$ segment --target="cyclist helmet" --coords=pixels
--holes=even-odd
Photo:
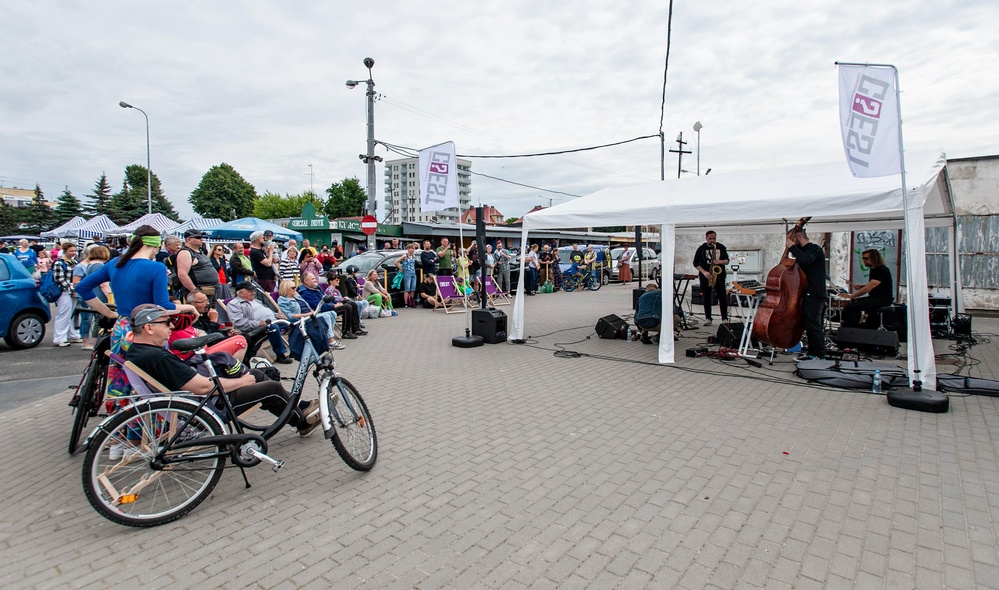
[[[354,274],[358,272],[359,268],[355,265],[348,265],[345,270],[347,274]]]
[[[171,327],[173,331],[184,330],[192,325],[195,319],[193,314],[183,313],[171,316],[170,320]]]

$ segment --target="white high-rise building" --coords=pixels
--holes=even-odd
[[[420,203],[418,157],[386,161],[384,165],[386,213],[383,223],[399,225],[403,222],[436,223],[457,222],[461,210],[467,209],[471,201],[470,173],[471,161],[458,158],[458,182],[460,206],[459,210],[450,209],[432,212],[420,212]]]

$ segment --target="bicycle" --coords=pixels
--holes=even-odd
[[[293,409],[298,406],[310,370],[319,385],[320,419],[326,438],[331,440],[340,458],[354,470],[369,471],[377,459],[377,436],[368,408],[356,388],[336,372],[331,351],[319,354],[312,338],[326,338],[326,331],[314,313],[293,324],[303,339],[301,359],[287,406],[279,417],[270,425],[254,425],[238,417],[210,362],[204,365],[215,386],[206,397],[182,392],[174,392],[136,401],[133,405],[103,421],[92,436],[83,467],[82,482],[87,499],[99,514],[118,524],[139,527],[158,526],[183,517],[208,497],[221,477],[227,457],[240,468],[247,488],[251,487],[244,469],[266,461],[276,473],[285,463],[267,455],[267,441],[289,422]],[[224,338],[219,333],[173,342],[173,349],[203,355],[206,348]],[[133,447],[125,434],[130,429],[131,439],[141,441]]]
[[[601,281],[593,277],[592,273],[587,270],[582,270],[574,274],[567,273],[563,275],[562,282],[562,289],[567,292],[571,292],[578,288],[584,288],[594,291],[599,290],[602,285]]]
[[[69,455],[75,454],[80,447],[80,438],[90,418],[98,416],[103,401],[107,383],[107,372],[110,361],[106,353],[111,347],[111,331],[116,321],[102,316],[98,320],[99,329],[89,363],[68,405],[73,408],[74,416],[68,448]],[[97,312],[88,308],[77,308],[73,314],[86,313],[96,314]]]

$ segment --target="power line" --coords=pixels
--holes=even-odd
[[[515,158],[549,156],[596,150],[625,144],[645,139],[656,138],[657,140],[660,136],[656,134],[654,135],[645,135],[621,141],[592,146],[562,150],[521,154],[491,155],[467,154],[456,154],[457,157],[486,159]],[[380,141],[375,142],[381,144],[388,148],[395,148],[403,150],[408,150],[415,153],[419,151],[414,148],[390,144]]]

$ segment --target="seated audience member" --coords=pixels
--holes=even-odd
[[[650,284],[646,286],[646,292],[639,298],[638,309],[634,317],[635,323],[641,332],[641,338],[642,342],[648,344],[653,342],[648,333],[661,331],[662,313],[662,291],[656,288],[655,284]]]
[[[356,339],[357,336],[353,333],[353,330],[347,330],[348,321],[342,312],[339,314],[333,303],[327,303],[323,302],[324,292],[319,288],[319,284],[317,276],[307,272],[302,278],[302,284],[298,289],[298,294],[307,302],[311,309],[319,308],[321,313],[330,312],[336,315],[343,316],[341,334],[343,339]]]
[[[179,312],[152,304],[141,304],[132,310],[130,321],[133,331],[133,341],[127,353],[127,359],[172,391],[188,391],[202,396],[211,392],[214,386],[212,380],[197,373],[195,369],[169,352],[165,347],[171,332],[171,317]],[[238,414],[258,403],[267,411],[278,417],[285,410],[290,396],[280,383],[268,379],[262,372],[252,369],[248,373],[237,378],[220,378],[220,382]],[[301,403],[292,414],[289,424],[297,428],[301,436],[309,436],[320,422],[318,400]]]
[[[311,315],[312,309],[309,304],[297,291],[293,280],[284,280],[279,285],[279,296],[277,303],[283,314],[293,322],[303,317]],[[319,312],[317,316],[322,317],[327,327],[327,334],[331,348],[337,350],[345,348],[335,336],[336,313],[332,311]]]
[[[366,312],[370,304],[362,295],[357,279],[358,267],[354,265],[348,265],[346,268],[346,275],[341,281],[341,291],[345,297],[350,299],[357,304],[359,314],[362,319],[368,316]],[[364,328],[363,321],[360,326]]]
[[[286,319],[284,314],[276,314],[270,309],[255,299],[253,284],[245,281],[236,285],[236,297],[231,300],[227,306],[230,318],[235,328],[241,332],[246,333],[258,326],[265,325],[276,319]],[[288,364],[293,361],[287,355],[288,351],[282,339],[280,330],[276,325],[269,328],[269,340],[277,358],[276,363]]]
[[[439,307],[440,303],[437,297],[437,288],[435,278],[432,274],[424,274],[423,281],[417,286],[417,297],[421,306],[430,309],[435,309]]]
[[[218,321],[218,312],[210,305],[207,295],[200,291],[194,291],[187,296],[188,303],[193,306],[198,311],[199,315],[192,325],[195,329],[199,330],[202,334],[219,333],[229,336],[234,334],[235,330],[231,328],[222,328]]]
[[[393,316],[397,315],[393,308],[391,297],[387,291],[383,288],[379,282],[378,269],[372,269],[367,274],[363,288],[363,293],[365,297],[370,304],[379,306],[384,310],[388,310]]]
[[[343,315],[343,328],[344,338],[348,333],[352,333],[357,336],[363,335],[367,335],[367,331],[361,328],[357,303],[344,297],[339,290],[341,276],[330,272],[327,276],[328,286],[325,292],[326,295],[332,295],[334,298],[333,306],[337,313]]]

